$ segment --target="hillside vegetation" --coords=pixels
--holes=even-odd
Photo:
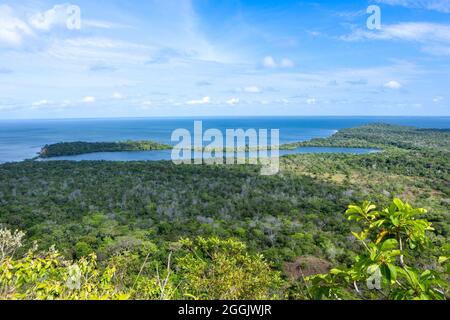
[[[46,262],[54,244],[58,250],[53,284],[66,281],[72,265],[87,265],[81,272],[95,272],[94,287],[100,282],[109,285],[92,296],[82,296],[82,290],[58,293],[60,298],[117,298],[155,299],[162,298],[207,298],[342,299],[421,298],[437,299],[445,296],[446,258],[450,235],[449,196],[450,192],[449,133],[445,131],[420,129],[376,124],[342,131],[328,139],[321,139],[296,145],[363,147],[379,147],[384,152],[364,155],[332,154],[291,155],[281,158],[281,172],[275,176],[260,176],[258,167],[249,165],[219,166],[175,165],[169,162],[133,162],[125,163],[103,162],[27,162],[0,165],[0,224],[6,229],[26,231],[26,240],[10,255],[1,270],[16,270],[15,264],[34,263],[36,256]],[[421,219],[432,225],[424,230],[420,246],[399,248],[399,240],[390,233],[377,244],[377,236],[387,230],[355,224],[345,213],[349,206],[369,201],[376,203],[378,212],[391,208],[395,197],[418,209],[419,216],[404,218],[401,223]],[[384,278],[382,291],[366,291],[362,288],[363,278],[355,269],[355,258],[366,254],[365,244],[378,246],[393,238],[385,247],[397,279],[387,272],[384,262],[378,267]],[[405,279],[414,274],[420,278],[425,270],[427,292],[401,293],[396,281],[408,289]],[[47,293],[39,297],[29,282],[23,288],[15,284],[19,297],[45,298]],[[212,290],[210,273],[220,274]],[[407,209],[399,205],[392,212],[399,215]],[[367,237],[361,240],[363,228],[368,228]],[[41,249],[33,250],[33,241],[37,241]],[[252,281],[247,283],[243,274],[250,274]],[[382,214],[374,214],[374,220],[379,220]],[[317,273],[324,274],[322,278],[313,278]],[[332,268],[332,276],[326,276]]]

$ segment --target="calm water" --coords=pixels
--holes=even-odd
[[[285,143],[308,140],[313,138],[330,136],[338,130],[370,123],[377,122],[415,126],[423,128],[450,128],[450,117],[287,117],[254,117],[250,118],[155,118],[141,119],[105,119],[61,120],[0,120],[0,163],[18,161],[34,157],[43,145],[54,143],[80,141],[92,142],[101,141],[152,140],[159,142],[172,144],[170,140],[173,129],[184,128],[193,131],[193,120],[203,120],[203,129],[216,128],[221,130],[239,128],[247,129],[254,128],[280,129],[280,143]],[[170,152],[166,151],[154,151],[150,154],[145,152],[126,152],[118,154],[94,154],[70,157],[75,160],[166,160]],[[292,153],[307,152],[334,152],[338,151],[328,148],[321,150],[316,148],[312,149],[305,149],[288,152]],[[340,150],[340,152],[364,153],[368,150]]]
[[[172,160],[171,155],[172,150],[159,150],[157,151],[127,152],[106,152],[86,154],[51,158],[47,159],[42,159],[39,161],[100,161],[164,161],[162,160],[168,161]],[[379,151],[374,149],[354,148],[338,148],[316,147],[302,147],[291,150],[280,150],[280,156],[292,154],[328,153],[366,154]],[[255,152],[236,152],[236,158],[257,158],[259,153]],[[203,155],[198,152],[193,152],[193,158],[201,158],[208,159],[208,155]]]

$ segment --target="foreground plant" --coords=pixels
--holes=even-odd
[[[349,220],[353,220],[361,224],[363,228],[361,232],[353,234],[363,246],[364,252],[356,257],[354,265],[349,268],[336,268],[331,270],[329,274],[318,275],[307,278],[309,295],[313,299],[373,299],[380,298],[385,299],[404,300],[421,299],[426,300],[430,299],[443,300],[448,293],[448,266],[444,266],[434,269],[419,268],[413,264],[415,255],[420,254],[423,250],[432,246],[426,233],[434,230],[429,222],[423,219],[416,219],[420,215],[426,213],[426,209],[414,208],[398,199],[394,199],[390,206],[380,211],[376,210],[376,206],[369,202],[364,202],[362,206],[351,205],[346,212]],[[437,265],[448,263],[448,247],[444,256],[440,257]]]
[[[17,231],[13,233],[5,229],[0,229],[0,247],[4,250],[0,262],[0,300],[15,300],[19,299],[36,300],[91,300],[124,299],[128,298],[127,294],[120,292],[113,286],[112,281],[115,271],[114,267],[108,267],[101,271],[97,266],[97,256],[93,254],[74,263],[67,261],[53,248],[43,253],[38,253],[36,246],[28,251],[24,257],[16,259],[13,253],[22,246],[23,233]]]

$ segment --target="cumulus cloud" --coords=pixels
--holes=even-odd
[[[272,56],[266,56],[265,58],[264,56],[262,63],[264,67],[269,68],[276,68],[278,66],[275,60]]]
[[[225,102],[230,105],[235,105],[240,103],[240,99],[238,98],[233,97],[233,98],[230,99]]]
[[[83,102],[86,103],[94,103],[96,100],[96,98],[92,96],[87,96],[83,98]]]
[[[390,81],[384,84],[384,86],[385,88],[392,89],[396,90],[401,88],[402,86],[399,82],[395,81]]]
[[[45,100],[40,100],[33,103],[32,104],[33,107],[38,107],[48,105],[50,102],[49,101],[44,99]]]
[[[247,93],[259,93],[263,92],[263,89],[257,86],[248,86],[243,88],[243,91]]]
[[[201,99],[197,100],[192,100],[187,102],[188,105],[202,105],[211,103],[211,98],[207,96],[206,96]]]
[[[124,97],[121,93],[117,92],[116,92],[114,93],[113,93],[112,97],[114,98],[112,99],[117,99],[119,100],[124,98]]]
[[[262,61],[262,65],[266,68],[272,68],[270,69],[281,68],[291,68],[295,66],[294,62],[291,60],[287,58],[283,58],[282,60],[278,62],[271,56],[265,56]]]
[[[433,98],[433,102],[435,103],[439,103],[445,99],[441,96],[437,96]]]

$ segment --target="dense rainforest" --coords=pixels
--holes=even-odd
[[[4,164],[0,166],[0,243],[2,248],[15,247],[0,258],[0,298],[37,298],[236,299],[316,299],[365,298],[369,299],[396,298],[445,298],[448,275],[447,259],[450,234],[449,196],[450,192],[450,133],[445,130],[428,130],[379,124],[374,124],[340,131],[332,137],[286,146],[377,147],[384,152],[364,155],[334,154],[301,154],[281,157],[281,172],[274,176],[261,176],[258,165],[176,165],[169,162],[25,162]],[[69,282],[79,274],[89,274],[98,292],[83,295],[78,284],[71,292],[60,292],[50,285],[41,292],[21,290],[18,271],[26,263],[36,266],[40,263],[47,266],[55,282]],[[396,290],[367,292],[355,283],[363,280],[361,263],[365,248],[370,249],[370,258],[382,257],[379,271],[390,284],[399,283],[400,288],[409,286],[400,277],[413,278],[412,268],[428,270],[417,290],[407,293]],[[373,261],[365,269],[375,269]],[[368,204],[362,201],[376,203],[377,209]],[[362,219],[368,226],[357,226]]]

